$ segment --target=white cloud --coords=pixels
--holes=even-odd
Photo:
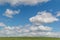
[[[53,28],[48,26],[44,26],[43,23],[45,24],[46,23],[51,23],[59,20],[59,19],[52,15],[50,12],[42,11],[43,12],[38,12],[36,16],[34,16],[29,19],[30,21],[31,22],[35,24],[30,25],[32,24],[28,24],[24,26],[8,26],[1,22],[0,25],[5,25],[0,31],[0,36],[15,36],[13,37],[18,36],[32,36],[30,37],[36,36],[40,36],[53,37],[60,37],[60,33],[56,32],[52,32]],[[10,10],[6,13],[9,13],[9,15],[15,15],[14,12],[9,12]],[[17,14],[19,14],[18,12]],[[37,25],[38,24],[40,25]]]
[[[45,31],[51,31],[53,29],[51,27],[45,26],[39,26],[39,29]]]
[[[45,31],[50,31],[50,30],[47,26],[46,28],[44,27],[32,25],[33,26],[30,25],[26,26],[26,25],[21,28],[20,26],[9,26],[5,25],[7,26],[2,27],[2,30],[0,30],[0,37],[2,35],[7,36],[8,34],[8,36],[12,35],[15,36],[13,35],[18,36],[25,36],[23,35],[28,36],[31,35],[29,36],[34,35],[34,36],[39,33],[34,33],[36,32],[41,32]],[[47,30],[46,29],[47,27]],[[27,34],[28,34],[29,35],[27,35]]]
[[[36,16],[34,16],[29,19],[30,21],[30,22],[38,24],[47,23],[51,23],[55,21],[56,21],[60,20],[54,16],[50,13],[45,11],[41,11],[43,12],[38,12]]]
[[[2,15],[9,17],[9,18],[13,18],[14,15],[19,14],[20,10],[14,10],[6,9],[5,13]]]
[[[15,27],[11,27],[9,26],[4,28],[6,30],[14,30]]]
[[[10,35],[14,35],[15,34],[20,33],[20,27],[17,27],[13,26],[15,27],[8,26],[4,27],[1,31],[4,32],[2,34]],[[19,29],[18,30],[18,28],[19,28]],[[2,32],[0,32],[0,33],[1,33]]]
[[[8,3],[12,5],[16,5],[20,4],[27,5],[34,5],[39,3],[46,2],[51,1],[49,0],[7,0],[3,1],[5,0],[0,0],[0,4],[3,4]]]
[[[60,15],[60,11],[57,12],[57,17],[59,17]]]
[[[0,22],[0,27],[1,27],[4,26],[2,27],[6,26],[4,23]]]
[[[7,26],[6,24],[5,28],[4,26],[2,30],[0,30],[0,36],[3,37],[10,36],[8,37],[13,36],[13,37],[18,36],[28,36],[33,37],[38,36],[36,37],[40,36],[53,37],[60,37],[59,33],[60,35],[60,33],[56,32],[50,32],[51,29],[52,31],[51,27],[42,26],[32,25],[33,26],[29,25],[29,27],[27,26],[23,26],[22,28],[19,26]]]
[[[53,29],[51,27],[40,25],[38,26],[34,25],[30,27],[30,30],[33,31],[51,31]]]
[[[60,32],[49,32],[47,33],[46,33],[48,37],[60,37]]]

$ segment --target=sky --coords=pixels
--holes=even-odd
[[[3,1],[5,0],[0,0],[0,37],[12,36],[16,37],[14,36],[41,36],[54,37],[60,37],[60,0],[7,0]]]

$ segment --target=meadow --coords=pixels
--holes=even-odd
[[[60,40],[60,38],[56,38],[44,37],[0,37],[0,40]]]

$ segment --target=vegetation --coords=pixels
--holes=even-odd
[[[60,40],[60,38],[55,38],[43,37],[0,37],[0,40]]]

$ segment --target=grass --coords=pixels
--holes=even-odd
[[[60,40],[60,38],[55,38],[43,37],[0,37],[0,40]]]

